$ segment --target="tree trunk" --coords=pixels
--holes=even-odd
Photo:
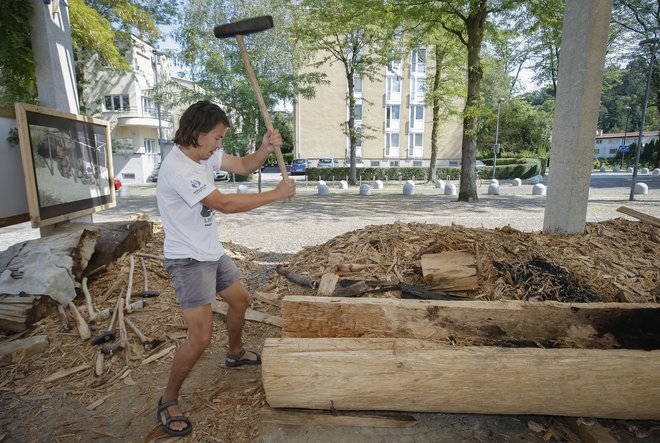
[[[468,77],[467,99],[464,113],[463,126],[462,159],[460,188],[457,201],[469,202],[478,200],[476,181],[476,149],[477,145],[476,134],[476,112],[480,99],[480,86],[483,74],[480,58],[480,52],[487,12],[487,0],[480,0],[476,2],[471,2],[470,13],[466,20],[468,35],[467,47],[468,51],[468,63],[467,67]]]
[[[437,93],[441,83],[440,66],[445,54],[439,45],[435,44],[435,60],[436,64],[435,71],[435,76],[433,81],[432,118],[431,149],[430,166],[428,178],[428,181],[434,181],[437,177],[437,162],[438,140],[440,128],[440,98]]]
[[[354,185],[357,183],[356,172],[356,148],[357,140],[355,128],[355,105],[354,86],[353,71],[348,69],[346,71],[348,90],[349,111],[348,128],[348,135],[350,143],[349,152],[349,163],[350,167],[349,180],[349,185]]]

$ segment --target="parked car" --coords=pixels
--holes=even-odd
[[[320,158],[318,161],[317,166],[318,168],[327,167],[333,167],[337,166],[337,163],[331,158]]]
[[[290,171],[289,171],[291,175],[305,175],[308,165],[308,161],[305,159],[293,159],[290,167]]]
[[[214,180],[217,181],[224,181],[229,180],[229,176],[227,172],[223,171],[214,171]]]

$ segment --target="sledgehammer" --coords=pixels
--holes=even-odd
[[[268,131],[273,131],[273,126],[262,95],[261,90],[252,66],[244,43],[243,36],[264,31],[273,27],[273,18],[269,15],[240,20],[214,27],[214,35],[218,38],[226,38],[235,37],[239,47],[241,56],[249,79],[254,90],[260,111],[265,124]],[[284,180],[288,179],[285,163],[279,146],[275,146],[275,154],[281,174]]]

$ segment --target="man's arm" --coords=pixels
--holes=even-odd
[[[228,172],[232,172],[237,174],[246,176],[252,173],[261,167],[266,160],[269,154],[274,151],[275,146],[281,146],[282,140],[279,131],[276,129],[271,132],[267,132],[264,136],[260,148],[250,155],[243,157],[237,157],[227,154],[223,154],[222,163],[222,169]]]
[[[290,179],[280,181],[275,189],[261,193],[251,194],[224,194],[216,189],[200,201],[205,205],[223,213],[234,213],[245,212],[276,201],[292,198],[295,194],[295,181]]]

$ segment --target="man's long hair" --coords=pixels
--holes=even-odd
[[[208,101],[199,101],[188,108],[183,114],[180,119],[178,128],[173,141],[178,145],[184,147],[191,146],[198,147],[198,138],[200,134],[210,132],[219,122],[229,128],[230,124],[225,112],[217,105]]]

